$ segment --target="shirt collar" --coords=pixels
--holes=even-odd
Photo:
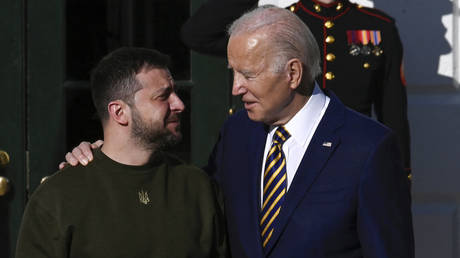
[[[314,89],[312,94],[308,100],[304,105],[284,126],[285,128],[291,135],[290,139],[288,141],[292,139],[299,144],[303,146],[306,144],[307,139],[317,120],[321,116],[321,112],[325,104],[326,100],[326,96],[323,92],[315,81]],[[271,126],[269,136],[272,137],[277,127]]]

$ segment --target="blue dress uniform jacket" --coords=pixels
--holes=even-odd
[[[323,4],[313,0],[303,0],[288,8],[297,14],[308,26],[317,40],[322,57],[322,75],[316,80],[323,88],[330,89],[349,107],[368,116],[372,114],[373,109],[379,121],[391,128],[397,135],[405,169],[410,175],[410,139],[407,112],[407,103],[406,90],[401,72],[402,58],[402,45],[393,19],[377,9],[365,8],[345,0],[340,0],[330,4]],[[258,4],[256,0],[210,0],[203,4],[182,28],[182,39],[192,49],[202,53],[225,56],[228,39],[225,30],[227,26],[245,12]],[[359,37],[363,33],[371,37],[366,40]],[[365,48],[363,43],[367,43]]]
[[[392,131],[378,123],[344,106],[335,96],[331,96],[331,101],[309,145],[288,191],[279,216],[279,225],[275,230],[265,250],[262,249],[259,224],[260,208],[260,176],[267,131],[265,124],[249,120],[246,111],[241,111],[228,119],[221,131],[219,140],[214,149],[206,169],[222,186],[229,237],[232,257],[243,258],[289,258],[294,257],[327,258],[414,258],[414,247],[408,181],[403,173],[395,135]]]

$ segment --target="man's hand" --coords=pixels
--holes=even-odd
[[[66,161],[67,162],[61,162],[59,165],[59,169],[60,169],[64,168],[66,164],[70,164],[71,166],[75,166],[79,164],[79,163],[85,166],[90,162],[93,160],[92,149],[100,148],[103,144],[103,140],[99,140],[93,143],[86,142],[82,142],[70,152],[67,153],[65,157]]]

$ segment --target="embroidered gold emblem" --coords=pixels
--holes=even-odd
[[[147,205],[150,201],[148,194],[148,192],[143,190],[142,188],[138,193],[139,199],[139,201],[145,205]]]

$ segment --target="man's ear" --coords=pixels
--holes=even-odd
[[[298,58],[294,58],[290,60],[289,60],[286,65],[290,87],[291,89],[296,90],[299,85],[301,84],[304,70],[303,66],[301,62]]]
[[[130,114],[130,107],[124,102],[120,100],[117,100],[109,102],[108,107],[109,117],[117,123],[124,126],[128,125],[129,118]]]

